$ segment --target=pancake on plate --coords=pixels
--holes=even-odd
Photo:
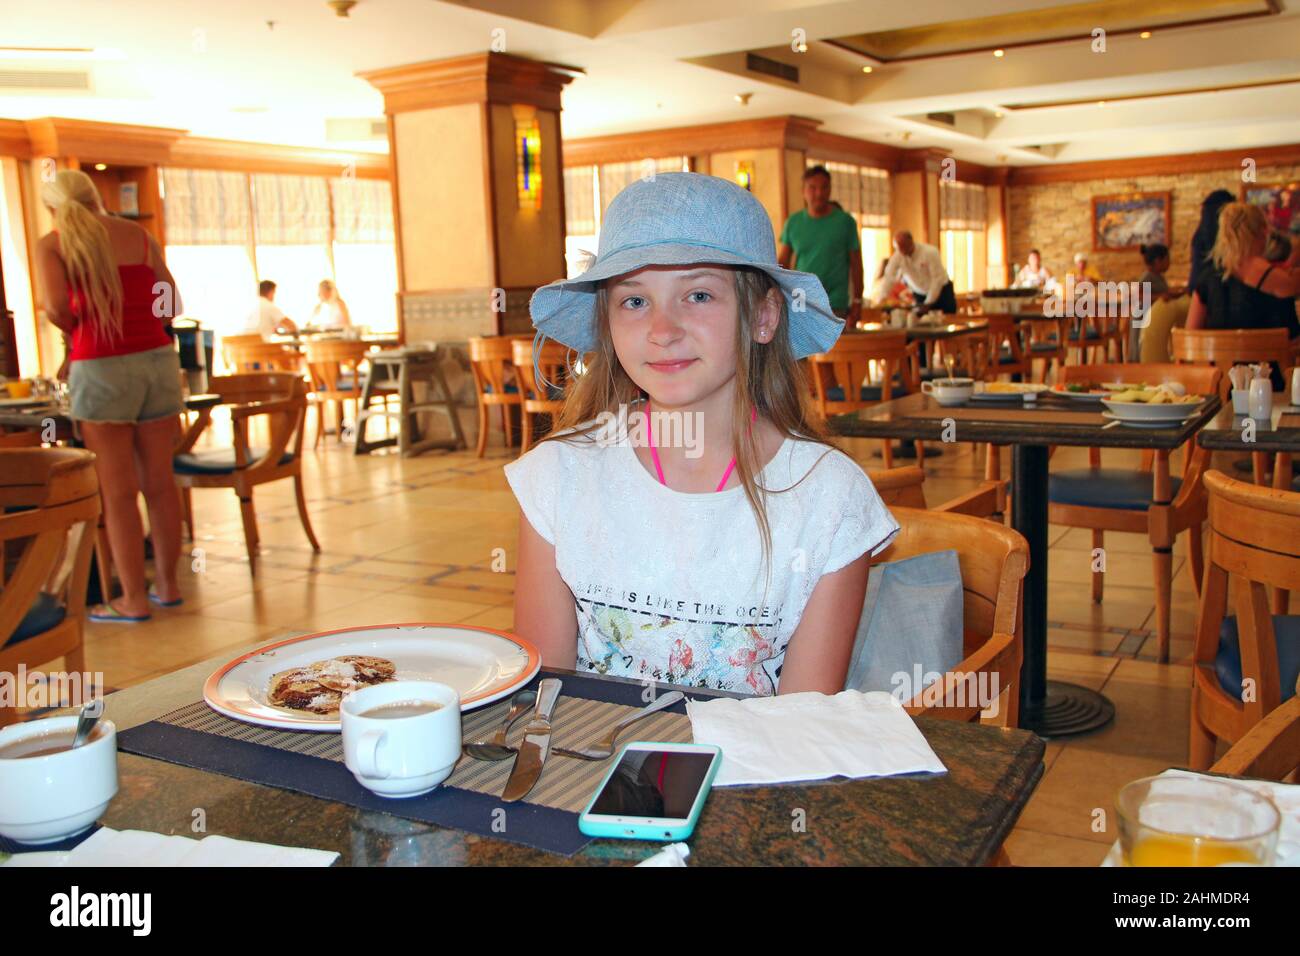
[[[324,660],[279,672],[271,677],[268,692],[268,701],[271,705],[294,710],[306,711],[324,716],[336,715],[343,696],[365,686],[392,681],[395,676],[395,665],[386,659],[362,655],[349,655]]]

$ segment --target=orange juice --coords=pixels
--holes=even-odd
[[[1127,865],[1137,867],[1207,867],[1233,863],[1260,864],[1258,856],[1248,846],[1209,839],[1201,839],[1172,835],[1150,835],[1140,838],[1127,857]]]
[[[10,398],[27,398],[32,396],[32,385],[30,381],[22,380],[13,380],[5,383],[5,387]]]

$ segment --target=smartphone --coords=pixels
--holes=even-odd
[[[579,818],[579,831],[590,836],[665,841],[682,841],[692,833],[721,761],[721,749],[712,745],[654,742],[630,742],[621,749],[594,796]]]

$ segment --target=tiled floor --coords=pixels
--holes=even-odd
[[[198,524],[189,573],[182,575],[185,604],[176,610],[157,610],[148,625],[88,625],[87,660],[90,671],[103,671],[109,688],[128,686],[249,643],[291,633],[387,620],[439,620],[511,628],[518,510],[500,468],[512,457],[498,444],[483,461],[468,453],[433,452],[406,461],[392,454],[357,458],[333,441],[308,455],[306,485],[312,519],[323,551],[313,555],[300,528],[289,482],[258,488],[255,500],[265,549],[256,575],[248,572],[236,499],[229,491],[199,490],[193,493]],[[1103,604],[1092,604],[1088,587],[1092,546],[1087,531],[1051,528],[1049,676],[1103,690],[1117,706],[1115,723],[1099,733],[1047,746],[1046,772],[1007,846],[1014,863],[1095,866],[1117,835],[1112,803],[1120,784],[1186,761],[1191,643],[1196,604],[1185,566],[1185,540],[1176,548],[1172,664],[1154,664],[1154,603],[1150,548],[1138,535],[1109,535],[1106,539],[1108,580]],[[934,504],[976,485],[980,472],[969,446],[948,446],[942,459],[927,461],[927,498]],[[880,466],[875,443],[853,439],[844,448],[869,470]],[[1053,469],[1084,464],[1083,450],[1061,448],[1053,460]],[[1136,464],[1136,453],[1106,452],[1107,465]]]

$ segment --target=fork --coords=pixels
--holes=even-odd
[[[464,750],[465,754],[475,759],[493,761],[508,759],[516,755],[516,749],[506,746],[507,734],[512,724],[536,704],[536,692],[529,690],[518,693],[512,700],[511,706],[493,737],[488,740],[465,745]]]
[[[568,757],[592,761],[606,760],[613,755],[617,738],[621,732],[629,726],[684,699],[685,695],[679,691],[673,691],[659,697],[645,708],[626,717],[614,726],[599,745],[591,748],[581,749],[553,748],[554,752]]]

